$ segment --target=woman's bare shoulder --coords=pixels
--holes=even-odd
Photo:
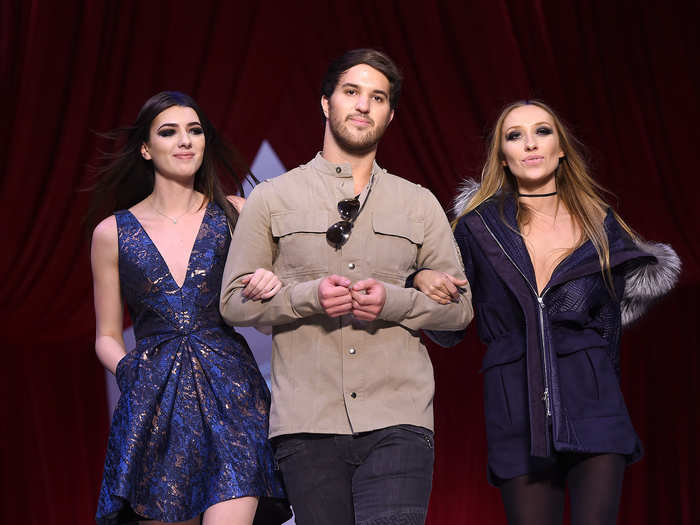
[[[240,213],[245,203],[246,199],[237,195],[228,195],[227,198],[236,209],[239,213]]]
[[[114,215],[110,215],[97,224],[93,231],[92,238],[92,248],[93,254],[98,253],[114,253],[118,246],[118,232],[116,218]]]

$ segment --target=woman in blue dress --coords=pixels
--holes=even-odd
[[[94,228],[91,251],[96,319],[96,354],[104,366],[116,375],[121,394],[113,416],[96,519],[100,525],[144,522],[224,525],[284,522],[290,515],[267,438],[269,390],[244,339],[222,321],[218,309],[221,277],[233,229],[244,199],[223,194],[219,173],[230,173],[240,193],[242,180],[235,173],[247,173],[231,150],[223,144],[206,116],[189,96],[176,92],[162,92],[147,100],[133,125],[108,136],[126,138],[100,173],[88,220],[114,212]],[[252,300],[268,299],[279,290],[280,282],[271,272],[261,269],[251,275],[246,294]],[[124,301],[128,307],[136,338],[136,349],[127,353],[122,337]]]
[[[672,289],[680,270],[680,261],[670,246],[643,242],[601,197],[601,188],[593,181],[571,135],[549,106],[534,100],[510,104],[499,116],[490,141],[480,184],[465,184],[456,202],[455,238],[460,249],[471,290],[479,338],[488,346],[482,364],[490,481],[499,487],[509,525],[557,525],[563,522],[565,494],[569,493],[572,525],[616,523],[625,466],[641,457],[641,444],[633,428],[619,385],[621,327],[641,316],[650,302]],[[447,275],[425,270],[415,276],[415,285],[438,302],[447,302],[463,283]],[[463,333],[431,332],[431,337],[441,344],[450,346],[462,338]]]

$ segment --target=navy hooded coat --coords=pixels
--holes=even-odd
[[[482,364],[490,481],[506,479],[547,468],[557,452],[614,453],[625,455],[630,462],[641,457],[641,444],[634,430],[619,386],[620,338],[622,326],[641,316],[649,302],[672,289],[680,270],[680,262],[671,248],[664,245],[635,242],[609,212],[605,220],[614,288],[613,296],[603,277],[597,253],[590,241],[585,242],[556,267],[547,286],[538,294],[533,266],[517,225],[515,199],[498,195],[460,219],[454,233],[470,284],[479,338],[488,346]],[[429,332],[430,337],[443,346],[451,346],[461,340],[464,332]],[[464,206],[474,190],[473,186],[457,199]]]

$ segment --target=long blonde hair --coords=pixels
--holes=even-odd
[[[475,209],[481,204],[499,193],[515,195],[517,191],[517,181],[504,164],[505,157],[502,151],[503,131],[503,123],[508,114],[515,109],[527,105],[534,105],[546,111],[552,118],[564,156],[560,161],[556,176],[557,192],[559,198],[580,228],[581,235],[577,244],[572,250],[581,245],[587,240],[591,241],[598,255],[602,271],[609,287],[612,291],[612,280],[608,238],[603,224],[609,205],[600,194],[608,192],[589,175],[589,169],[581,152],[581,144],[570,132],[563,122],[549,106],[538,100],[516,101],[504,108],[497,120],[489,136],[487,155],[481,174],[481,185],[474,193],[465,207],[452,223],[454,228],[460,218]],[[528,220],[527,208],[520,206],[516,197],[518,226],[522,227]],[[637,239],[636,235],[613,209],[615,217],[621,226],[633,239]]]

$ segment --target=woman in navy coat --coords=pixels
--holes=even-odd
[[[479,337],[488,347],[483,360],[489,479],[500,488],[509,524],[561,524],[566,486],[570,491],[572,524],[615,524],[625,465],[641,457],[641,444],[633,428],[619,386],[619,347],[622,326],[641,316],[649,302],[669,291],[677,280],[681,262],[669,246],[643,242],[601,198],[601,188],[591,179],[573,138],[553,111],[540,101],[515,102],[503,111],[493,130],[480,184],[466,182],[456,201],[455,234],[471,288]],[[427,270],[415,275],[414,285],[439,302],[449,301],[461,283],[448,276]],[[428,335],[445,347],[458,343],[465,332],[432,332]]]

